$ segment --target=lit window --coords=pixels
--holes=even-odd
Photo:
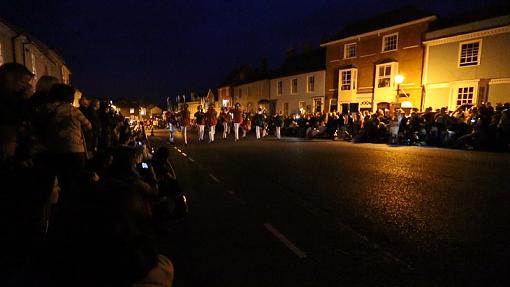
[[[456,104],[457,106],[461,106],[463,104],[469,104],[473,103],[474,93],[474,87],[460,87],[462,88],[458,88],[458,91]]]
[[[344,59],[347,59],[356,57],[356,43],[352,43],[344,45]]]
[[[390,87],[391,85],[391,81],[392,65],[390,64],[386,65],[380,65],[378,68],[378,88]]]
[[[320,98],[315,98],[314,101],[314,112],[322,112],[322,99]]]
[[[352,78],[351,71],[349,70],[345,71],[342,71],[341,74],[342,79],[341,86],[341,90],[351,90],[351,76]]]
[[[356,88],[357,69],[349,69],[347,70],[341,70],[340,73],[340,81],[341,85],[340,90],[345,91],[351,90],[355,90]]]
[[[460,53],[459,66],[461,67],[466,66],[477,65],[479,64],[480,54],[480,47],[481,41],[474,41],[476,42],[462,43],[460,45]]]
[[[383,51],[390,51],[395,50],[397,49],[398,37],[398,33],[394,33],[396,34],[387,35],[383,37]]]
[[[307,92],[314,92],[314,88],[315,78],[314,76],[309,76],[308,79],[307,88]]]
[[[282,95],[283,87],[283,83],[282,81],[278,81],[277,86],[277,95]]]
[[[130,114],[134,114],[134,108],[130,108]]]
[[[292,79],[291,86],[291,94],[295,94],[297,93],[297,89],[298,81],[297,79]]]
[[[306,110],[306,102],[304,101],[299,101],[299,107],[300,113],[304,113]]]

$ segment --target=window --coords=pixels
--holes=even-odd
[[[331,99],[330,102],[330,112],[336,112],[338,109],[338,100],[336,99]]]
[[[298,80],[296,79],[292,79],[291,86],[291,94],[296,94],[297,92],[297,88]]]
[[[322,99],[320,98],[315,98],[314,101],[314,112],[322,112]]]
[[[460,51],[459,66],[462,67],[467,66],[478,65],[479,64],[480,56],[481,40],[472,42],[465,43],[461,43],[460,46]]]
[[[357,69],[350,69],[348,70],[341,70],[340,73],[340,84],[341,82],[340,90],[343,91],[355,90],[356,88]]]
[[[241,98],[242,96],[242,92],[243,92],[242,88],[239,88],[238,93],[238,98]]]
[[[2,50],[2,46],[0,42],[0,64],[1,66],[4,62]]]
[[[462,88],[458,88],[458,91],[456,105],[457,107],[462,105],[463,104],[468,104],[473,103],[474,91],[474,87],[460,87]]]
[[[383,43],[382,50],[383,52],[395,50],[397,49],[398,39],[398,33],[393,34],[387,35],[383,37]]]
[[[300,113],[305,113],[306,109],[306,102],[304,101],[299,101],[299,109]]]
[[[307,83],[307,92],[314,92],[314,86],[315,78],[314,76],[310,76],[306,79],[308,80]]]
[[[344,59],[347,59],[356,57],[356,48],[357,44],[355,43],[352,43],[344,45]]]
[[[284,115],[288,115],[289,113],[289,103],[284,103]]]
[[[282,95],[283,89],[283,83],[282,81],[278,81],[277,86],[277,95],[280,95],[278,96]]]
[[[377,73],[378,81],[378,88],[390,87],[391,85],[392,67],[391,63],[386,65],[382,65],[378,66],[378,75]]]
[[[134,114],[134,108],[130,108],[130,114]]]

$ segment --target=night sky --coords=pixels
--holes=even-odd
[[[122,97],[143,97],[157,101],[193,90],[201,92],[218,86],[232,69],[244,64],[258,65],[263,57],[269,58],[270,67],[274,68],[281,63],[288,48],[302,49],[303,43],[310,42],[317,46],[324,34],[332,34],[341,29],[344,24],[406,5],[412,5],[435,13],[439,16],[446,16],[477,8],[488,3],[494,5],[506,4],[508,0],[482,1],[460,0],[382,1],[368,0],[346,1],[317,0],[309,1],[285,0],[253,0],[247,1],[219,0],[125,0],[121,1],[89,0],[85,1],[73,0],[2,0],[0,7],[0,16],[25,30],[62,54],[72,72],[71,83],[90,96],[117,98]]]

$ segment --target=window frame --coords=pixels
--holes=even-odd
[[[390,62],[388,63],[387,63],[376,65],[376,80],[374,84],[376,89],[381,89],[390,88],[394,87],[395,83],[394,82],[394,77],[397,73],[398,69],[398,62]],[[389,66],[390,68],[390,73],[388,76],[385,72],[384,78],[389,78],[389,84],[388,86],[380,87],[379,84],[380,79],[382,78],[379,73],[381,67],[386,67]],[[386,68],[383,70],[386,71]]]
[[[460,42],[458,48],[457,67],[460,68],[464,68],[468,67],[479,66],[481,62],[482,48],[482,39],[476,39],[478,40],[473,40]],[[478,43],[478,47],[477,60],[476,64],[472,64],[470,63],[462,65],[461,64],[462,50],[462,46],[465,45],[470,44],[473,43]]]
[[[396,32],[391,34],[385,35],[383,36],[382,41],[382,47],[381,52],[389,52],[398,50],[398,46],[399,34],[400,33]],[[385,49],[386,45],[385,44],[387,39],[394,36],[396,36],[395,47],[394,49],[386,50]]]
[[[278,82],[277,80],[277,96],[282,96],[283,92],[283,80],[279,80]]]
[[[344,45],[344,59],[349,59],[356,58],[357,56],[357,42],[352,42],[354,43],[349,43]],[[351,47],[354,46],[354,55],[349,57],[348,56],[348,52],[350,47]]]
[[[293,94],[297,94],[298,86],[298,80],[297,78],[293,78],[291,81],[290,90],[290,94],[295,95]],[[295,91],[294,88],[294,82],[295,84]]]
[[[311,75],[307,76],[307,93],[311,93],[315,92],[315,75]],[[310,85],[310,81],[311,79],[313,80],[312,83],[312,85]]]
[[[457,87],[457,90],[455,100],[455,107],[458,107],[463,105],[464,104],[474,104],[476,103],[475,99],[476,95],[476,91],[475,86],[464,86],[460,87]],[[466,98],[462,97],[466,94]],[[467,88],[467,93],[466,91]]]
[[[332,108],[333,104],[333,101],[337,101],[336,102],[334,106],[336,107],[335,111],[338,111],[338,104],[339,102],[337,98],[331,98],[329,102],[329,111],[332,112],[331,106]]]
[[[339,91],[342,92],[351,92],[357,90],[357,68],[352,68],[348,69],[343,69],[339,70]],[[343,89],[343,86],[345,86],[344,81],[344,76],[343,78],[344,73],[346,73],[349,72],[350,74],[349,89]]]

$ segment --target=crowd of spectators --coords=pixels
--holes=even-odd
[[[171,286],[173,279],[173,267],[169,259],[158,253],[154,240],[154,219],[153,208],[158,200],[158,182],[163,177],[176,177],[164,169],[166,165],[161,163],[144,170],[140,165],[149,161],[151,154],[143,126],[134,129],[123,116],[114,112],[107,101],[81,96],[79,109],[72,105],[76,92],[72,86],[60,83],[58,79],[48,76],[38,78],[33,92],[34,75],[24,66],[13,62],[0,66],[0,176],[4,186],[1,193],[2,207],[0,217],[2,232],[1,241],[0,286]],[[168,161],[168,153],[162,152],[167,157],[158,159],[162,162]]]
[[[385,143],[403,145],[436,146],[454,148],[485,150],[510,150],[510,103],[494,105],[488,104],[461,106],[453,112],[444,107],[435,111],[428,107],[422,114],[416,109],[410,109],[406,112],[398,108],[392,115],[388,109],[370,113],[370,111],[341,113],[337,112],[328,113],[304,114],[284,117],[284,124],[283,135],[290,136],[342,140],[356,142]]]

